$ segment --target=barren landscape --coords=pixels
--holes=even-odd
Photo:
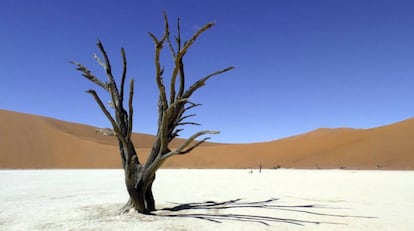
[[[153,188],[158,209],[152,216],[142,215],[132,211],[121,215],[119,210],[128,198],[124,184],[122,170],[98,170],[104,168],[119,168],[119,157],[115,137],[101,135],[94,127],[37,116],[1,110],[0,115],[1,138],[0,169],[0,182],[2,186],[0,193],[0,230],[222,230],[410,230],[414,224],[411,218],[411,209],[414,205],[414,171],[395,171],[413,169],[414,162],[413,151],[414,119],[372,129],[321,129],[284,139],[260,143],[232,144],[206,143],[190,155],[171,158],[159,172]],[[150,150],[154,136],[134,133],[134,140],[139,154],[144,155]],[[73,170],[77,168],[96,168],[97,170]],[[41,170],[19,170],[15,169],[45,169]],[[178,145],[182,141],[178,139],[174,145]]]
[[[0,231],[68,231],[157,230],[176,231],[214,231],[219,230],[274,231],[409,231],[414,230],[414,90],[414,25],[414,1],[314,1],[202,1],[147,1],[73,1],[2,1],[0,9],[1,49],[0,158]]]
[[[260,168],[288,168],[311,169],[377,169],[410,170],[414,169],[414,119],[408,119],[400,122],[380,127],[369,129],[335,128],[323,128],[295,136],[267,142],[244,144],[230,144],[206,143],[201,147],[196,149],[189,155],[170,158],[162,167],[167,168]],[[12,169],[65,168],[120,168],[120,161],[116,137],[106,136],[96,132],[97,128],[85,125],[61,121],[55,119],[8,111],[0,110],[0,129],[1,133],[0,146],[0,168]],[[134,142],[141,159],[145,159],[149,152],[155,136],[137,133],[133,135]],[[178,140],[173,144],[177,145],[182,141]]]
[[[407,231],[413,228],[412,209],[414,205],[414,171],[362,171],[340,170],[267,170],[249,172],[245,170],[169,170],[163,169],[158,172],[154,187],[157,210],[154,216],[142,215],[135,212],[120,215],[119,210],[129,197],[124,187],[122,170],[0,170],[0,181],[3,187],[0,193],[0,230],[231,230],[392,230]]]

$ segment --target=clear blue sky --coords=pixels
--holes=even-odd
[[[188,82],[230,65],[236,66],[235,70],[213,79],[197,93],[193,100],[204,105],[195,111],[199,115],[194,119],[204,125],[194,128],[189,127],[183,136],[188,136],[197,129],[221,130],[222,134],[212,137],[215,142],[251,142],[272,140],[305,132],[321,127],[343,127],[366,128],[379,126],[409,118],[414,116],[414,1],[352,0],[300,1],[294,0],[242,1],[238,0],[180,1],[157,0],[153,1],[63,0],[1,0],[0,5],[0,108],[10,110],[52,117],[63,120],[88,124],[99,127],[110,127],[94,100],[84,90],[96,87],[82,77],[67,61],[74,60],[83,63],[105,79],[102,71],[92,58],[92,54],[98,51],[95,45],[97,38],[101,39],[113,60],[113,67],[121,69],[119,47],[126,48],[129,65],[129,77],[134,77],[136,82],[134,131],[156,133],[157,109],[157,89],[154,78],[153,44],[147,33],[151,31],[160,36],[162,32],[162,11],[167,11],[172,25],[177,17],[181,18],[183,35],[188,37],[200,26],[209,21],[216,21],[217,25],[198,40],[186,59]]]

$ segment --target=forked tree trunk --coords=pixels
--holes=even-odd
[[[182,155],[187,154],[210,138],[195,141],[202,135],[219,133],[215,131],[200,131],[190,137],[174,150],[170,150],[169,145],[172,140],[178,136],[182,125],[198,125],[197,123],[184,121],[196,114],[184,115],[187,111],[200,105],[189,101],[194,92],[205,85],[206,81],[212,77],[234,69],[230,67],[217,71],[205,76],[186,88],[183,58],[200,34],[212,27],[215,23],[208,23],[202,27],[187,41],[182,44],[179,20],[177,24],[176,48],[171,42],[167,15],[164,12],[164,20],[165,26],[163,36],[159,40],[154,34],[148,33],[155,43],[155,77],[159,92],[158,115],[158,130],[155,142],[145,164],[141,164],[131,139],[132,132],[134,80],[131,79],[128,106],[128,112],[124,107],[124,89],[127,67],[125,52],[123,48],[121,50],[123,65],[121,80],[119,89],[113,76],[110,61],[102,44],[99,40],[97,44],[104,58],[104,62],[94,53],[94,58],[104,69],[107,75],[108,82],[104,82],[97,78],[88,68],[77,62],[72,62],[82,74],[86,78],[98,85],[108,92],[112,99],[112,106],[114,110],[114,115],[112,115],[94,90],[88,90],[112,125],[114,133],[118,139],[122,164],[124,170],[126,187],[130,198],[123,208],[122,212],[128,211],[132,208],[141,213],[147,214],[155,210],[155,202],[152,191],[152,186],[155,179],[156,172],[166,159],[174,155]],[[168,45],[174,61],[174,67],[170,78],[169,97],[167,97],[167,90],[163,80],[164,71],[160,63],[160,55],[164,45]],[[178,89],[175,88],[178,81]]]
[[[131,183],[133,183],[133,181],[128,181],[130,182],[126,182],[128,192],[130,197],[127,202],[121,209],[120,213],[125,213],[131,210],[131,209],[135,209],[137,212],[145,214],[149,214],[151,212],[156,210],[154,196],[153,198],[152,189],[152,184],[151,182],[149,186],[145,191],[143,187],[139,187],[135,188]]]
[[[152,185],[155,178],[144,180],[142,176],[144,175],[144,169],[140,164],[138,168],[131,165],[125,171],[125,181],[126,185],[130,198],[125,206],[122,212],[126,212],[132,208],[134,208],[140,213],[146,214],[152,211],[155,211],[155,201],[153,197],[152,190]]]

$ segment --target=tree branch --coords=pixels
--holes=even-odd
[[[168,104],[166,94],[165,87],[163,83],[162,75],[163,73],[163,69],[161,68],[160,59],[160,55],[163,45],[164,41],[166,40],[168,36],[168,23],[166,23],[167,25],[166,25],[163,37],[158,42],[158,40],[155,35],[149,32],[150,37],[153,39],[155,46],[155,55],[154,60],[156,72],[156,80],[160,93],[160,98],[163,108],[167,108]]]
[[[184,67],[183,58],[180,58],[180,64],[179,62],[180,69],[179,74],[180,72],[180,83],[178,95],[177,97],[182,97],[183,93],[185,89],[185,78]],[[178,48],[176,49],[181,50],[181,36],[180,21],[178,17],[177,22],[177,33],[176,40]]]
[[[191,109],[202,105],[202,104],[193,103],[191,102],[187,102],[190,104],[192,104],[184,109],[186,110],[184,111],[187,111]]]
[[[189,138],[175,150],[161,155],[157,155],[156,157],[150,164],[146,169],[144,176],[144,180],[147,178],[157,170],[162,164],[165,160],[174,155],[180,155],[188,153],[192,150],[200,145],[204,142],[210,138],[204,138],[204,139],[193,144],[192,143],[199,137],[206,134],[217,134],[220,132],[218,131],[209,131],[205,130],[207,131],[200,131],[196,133]]]
[[[169,128],[170,130],[170,124],[174,118],[173,114],[176,109],[174,108],[178,105],[187,102],[188,99],[180,99],[171,104],[168,108],[163,111],[162,114],[161,122],[159,125],[159,132],[158,136],[161,142],[161,145],[160,152],[162,152],[165,150],[167,150],[169,141],[170,133]]]
[[[174,139],[175,137],[179,136],[179,132],[183,131],[185,129],[177,129],[177,128],[172,132],[171,136],[170,141]]]
[[[211,28],[216,24],[213,22],[209,22],[199,29],[192,37],[192,38],[185,43],[184,46],[180,52],[179,52],[177,56],[184,56],[188,49],[196,40],[202,33]]]
[[[121,52],[123,63],[123,69],[121,78],[120,93],[120,101],[121,105],[123,103],[124,95],[124,88],[125,82],[127,71],[127,61],[125,52],[124,48],[121,48]]]
[[[101,41],[99,40],[98,39],[97,45],[99,49],[104,57],[105,63],[105,65],[102,65],[106,71],[109,82],[115,82],[112,74],[110,61],[108,56],[105,50]]]
[[[202,125],[200,123],[192,122],[178,122],[180,123],[176,123],[176,126],[193,125],[198,126]]]
[[[185,154],[189,152],[195,148],[199,146],[199,145],[207,140],[206,138],[192,145],[193,141],[199,137],[206,134],[219,134],[219,131],[211,131],[208,130],[204,131],[200,131],[196,133],[189,138],[182,144],[176,149],[173,151],[169,151],[171,152],[162,155],[160,159],[164,160],[174,155],[181,154]]]
[[[134,79],[131,79],[130,84],[129,100],[128,104],[129,106],[129,110],[128,127],[127,138],[130,139],[131,137],[133,125],[133,104],[134,86]]]
[[[210,137],[207,137],[197,142],[190,147],[184,150],[179,153],[178,154],[178,155],[182,155],[186,154],[190,152],[194,149],[196,148],[206,141],[210,139]]]
[[[212,77],[214,77],[215,76],[231,70],[235,68],[232,66],[226,68],[215,72],[210,74],[194,83],[183,95],[183,97],[188,98],[192,97],[191,96],[196,90],[205,85],[205,82]]]
[[[172,46],[172,43],[169,35],[166,40],[170,50],[172,56],[175,60],[176,54],[173,44]],[[165,17],[166,17],[166,13],[164,11],[164,20],[166,20]],[[178,52],[180,49],[180,47],[178,47]],[[168,22],[168,17],[167,20]],[[179,22],[179,19],[178,20]]]
[[[91,81],[104,89],[109,92],[109,88],[107,84],[98,79],[90,70],[81,64],[77,62],[73,61],[68,62],[77,66],[77,68],[76,69],[82,73],[82,77],[83,76],[87,79]]]
[[[119,126],[117,124],[113,118],[110,113],[106,108],[97,94],[96,91],[92,90],[89,90],[86,92],[92,95],[99,106],[104,113],[105,115],[111,123],[113,127],[115,133],[120,140],[125,143],[125,140],[121,133]]]
[[[180,84],[178,97],[181,97],[183,93],[184,89],[184,82],[185,78],[184,75],[183,58],[187,52],[187,51],[200,35],[204,32],[215,25],[211,22],[206,24],[202,27],[194,34],[190,40],[185,43],[183,48],[178,50],[176,56],[175,54],[174,59],[175,65],[172,74],[170,85],[170,102],[175,100],[175,84],[178,73],[180,73]],[[178,33],[177,42],[180,48],[181,44],[181,39],[180,30],[179,19],[178,21],[177,29]],[[163,16],[166,18],[166,15]]]
[[[103,62],[102,61],[94,52],[92,56],[93,56],[93,57],[100,66],[103,67],[103,68],[105,71],[107,67],[105,63]]]
[[[180,71],[179,70],[180,78],[180,82],[179,91],[177,97],[183,97],[184,89],[185,91],[185,78],[184,65],[183,58],[181,58],[179,63]]]
[[[196,116],[196,114],[189,114],[191,115],[187,115],[180,118],[175,122],[178,123],[179,123],[188,118]]]
[[[97,45],[101,52],[104,57],[105,63],[104,67],[106,67],[105,69],[108,79],[108,84],[109,88],[112,98],[112,100],[116,109],[116,112],[122,111],[122,104],[117,86],[113,76],[110,62],[109,58],[105,50],[101,41],[99,40],[98,39]]]
[[[175,85],[176,83],[176,79],[178,72],[180,69],[179,65],[180,65],[179,59],[180,61],[181,57],[179,57],[180,51],[180,44],[178,43],[177,53],[176,54],[174,50],[172,44],[170,40],[170,36],[168,36],[167,42],[170,48],[174,61],[174,68],[171,76],[170,85],[170,103],[174,102],[176,93]],[[168,20],[165,12],[164,11],[164,16],[165,20]],[[180,33],[176,36],[180,37]],[[179,19],[178,18],[177,23],[179,23]]]

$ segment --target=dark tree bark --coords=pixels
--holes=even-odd
[[[145,163],[140,162],[131,138],[132,132],[134,82],[131,78],[127,110],[124,106],[124,89],[127,71],[127,62],[125,52],[122,47],[121,52],[123,63],[123,68],[119,88],[114,78],[109,58],[100,40],[97,45],[103,56],[103,60],[94,54],[96,61],[106,70],[107,82],[102,81],[83,65],[77,62],[72,62],[82,74],[86,78],[95,83],[109,93],[112,99],[113,115],[107,108],[94,90],[88,90],[112,125],[114,133],[118,140],[122,165],[124,170],[126,187],[130,198],[121,211],[125,212],[133,208],[140,213],[149,213],[155,210],[155,202],[152,191],[152,185],[155,179],[156,173],[165,160],[174,155],[185,155],[206,141],[209,137],[198,140],[201,136],[208,134],[215,134],[219,131],[200,131],[191,136],[177,148],[170,150],[169,143],[178,136],[184,125],[199,125],[186,120],[194,115],[185,113],[191,109],[200,105],[189,101],[195,91],[204,86],[208,79],[233,69],[233,67],[228,67],[205,76],[188,87],[186,85],[183,59],[188,50],[202,33],[214,26],[214,23],[208,23],[202,27],[187,41],[182,44],[179,19],[177,23],[177,34],[175,38],[175,47],[170,38],[168,19],[164,12],[164,32],[161,38],[157,38],[154,34],[149,33],[155,45],[155,77],[159,92],[158,115],[158,132],[149,157]],[[174,64],[169,85],[169,97],[167,97],[167,89],[164,83],[164,70],[161,66],[160,60],[161,52],[165,45],[167,45],[173,58]]]

